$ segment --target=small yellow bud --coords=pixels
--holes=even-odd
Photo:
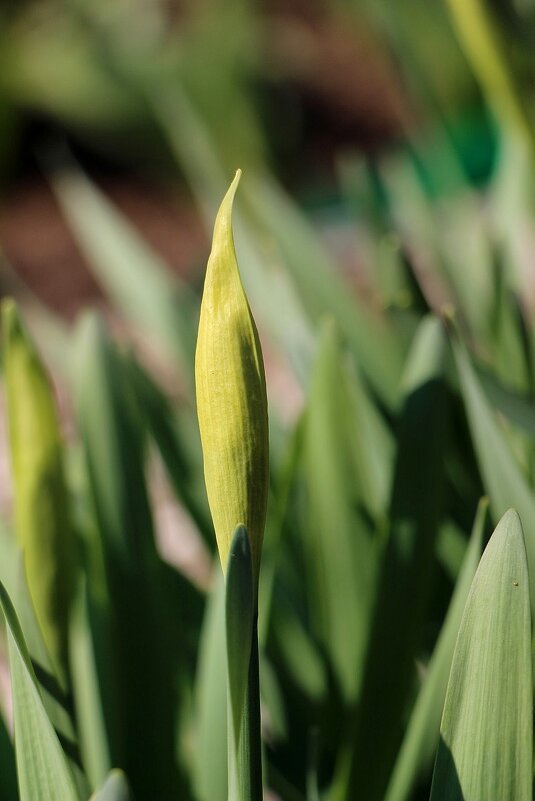
[[[44,642],[61,681],[65,682],[67,674],[67,644],[70,608],[74,583],[75,553],[67,506],[68,501],[63,468],[63,451],[53,393],[46,371],[12,301],[7,299],[2,305],[2,323],[5,385],[7,398],[8,425],[14,492],[15,525],[18,542],[24,554],[28,587]]]
[[[241,173],[239,170],[221,205],[215,223],[211,253],[208,262],[200,315],[195,365],[197,408],[204,460],[205,482],[222,565],[225,569],[234,530],[240,523],[246,527],[250,540],[255,576],[258,574],[266,511],[268,483],[268,425],[266,387],[262,354],[257,331],[240,278],[235,252],[232,231],[232,206]]]

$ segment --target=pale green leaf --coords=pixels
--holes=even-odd
[[[464,612],[453,658],[441,727],[441,739],[436,762],[431,795],[431,801],[530,801],[532,797],[532,711],[531,626],[527,561],[521,523],[516,511],[510,510],[504,515],[488,544],[473,582]]]
[[[12,684],[15,728],[15,741],[20,797],[20,801],[50,801],[56,799],[63,801],[82,801],[76,789],[75,782],[57,736],[44,708],[31,662],[14,609],[4,587],[0,583],[0,604],[7,624]]]

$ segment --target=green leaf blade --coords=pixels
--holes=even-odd
[[[531,627],[527,560],[521,523],[517,513],[510,509],[500,521],[486,549],[475,577],[465,609],[453,659],[441,728],[441,738],[434,773],[431,801],[479,801],[483,799],[529,801],[532,791],[532,710]]]
[[[0,604],[7,624],[14,710],[16,755],[20,797],[20,801],[49,801],[54,798],[63,801],[81,801],[64,753],[57,736],[44,708],[20,625],[10,600],[4,587],[0,583]]]

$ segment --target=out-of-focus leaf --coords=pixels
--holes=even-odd
[[[441,527],[438,535],[436,551],[437,559],[452,582],[456,583],[458,576],[465,554],[467,546],[466,537],[456,524],[449,520]]]
[[[284,263],[294,280],[311,320],[317,323],[326,314],[333,314],[348,343],[351,347],[366,377],[386,405],[396,406],[398,383],[402,368],[403,350],[399,335],[387,320],[367,306],[343,284],[336,268],[332,263],[313,229],[293,202],[273,180],[266,175],[251,176],[244,188],[248,210],[259,229],[257,236],[263,231],[269,234],[279,246]]]
[[[373,602],[373,590],[377,567],[378,541],[368,529],[363,512],[369,499],[375,500],[373,492],[366,492],[367,485],[375,489],[373,467],[368,470],[360,430],[363,420],[351,376],[342,358],[334,324],[328,323],[323,329],[317,360],[313,373],[309,404],[306,413],[304,450],[309,521],[303,545],[308,573],[309,602],[313,611],[313,621],[317,635],[329,654],[336,675],[346,699],[354,699],[360,683],[363,660],[367,645],[369,618]]]
[[[396,229],[409,254],[415,275],[430,306],[437,311],[445,302],[453,302],[458,309],[462,318],[477,337],[488,334],[493,298],[493,284],[489,269],[490,253],[475,200],[470,195],[462,197],[454,207],[441,208],[434,214],[414,165],[408,158],[395,157],[387,159],[382,165],[381,172],[389,197],[391,215]],[[462,260],[458,252],[458,241],[464,244]],[[449,223],[442,222],[444,216]]]
[[[504,383],[518,391],[524,392],[532,388],[529,377],[530,359],[526,349],[524,313],[517,299],[513,278],[501,259],[497,258],[497,263],[493,272],[494,282],[494,304],[491,320],[491,328],[488,346],[489,358],[495,372]]]
[[[488,508],[488,498],[480,501],[470,540],[463,564],[438,641],[428,666],[424,682],[413,709],[384,801],[405,801],[419,777],[431,766],[438,742],[440,722],[453,654],[464,608],[481,553],[483,537]]]
[[[484,393],[466,350],[458,337],[453,335],[453,350],[469,424],[484,484],[490,500],[490,508],[494,522],[498,521],[508,508],[514,505],[523,521],[528,562],[530,566],[531,586],[535,589],[535,497],[513,457],[496,417]],[[532,589],[531,597],[532,607],[535,611],[535,593]]]
[[[92,787],[100,785],[108,773],[111,767],[108,738],[103,709],[103,698],[99,682],[94,641],[94,633],[90,618],[90,603],[85,579],[81,579],[77,590],[71,627],[70,648],[70,656],[72,668],[72,682],[80,749],[83,763]]]
[[[523,143],[533,147],[534,143],[531,127],[514,73],[507,61],[505,49],[500,39],[500,30],[495,24],[487,4],[479,0],[469,0],[465,2],[458,0],[448,0],[449,9],[461,43],[484,90],[488,104],[492,108],[503,127],[504,132],[513,132]]]
[[[291,607],[281,599],[277,599],[273,607],[272,635],[277,648],[281,655],[286,669],[295,685],[309,698],[317,701],[323,699],[327,690],[327,671],[318,649]]]
[[[0,584],[0,604],[7,624],[13,696],[15,727],[16,731],[15,740],[20,797],[21,801],[48,801],[55,798],[65,801],[84,801],[77,791],[76,785],[58,738],[44,708],[31,662],[14,609],[4,587]]]
[[[65,13],[59,18],[52,13],[39,15],[38,19],[24,16],[10,26],[3,25],[2,49],[5,55],[5,64],[2,77],[3,86],[7,94],[17,105],[32,106],[49,114],[57,115],[70,124],[89,126],[92,130],[104,130],[137,118],[143,110],[133,93],[125,92],[125,88],[99,63],[85,28],[71,24],[72,20]]]
[[[487,798],[529,801],[532,797],[532,708],[531,627],[528,571],[521,523],[515,511],[511,510],[504,515],[488,544],[473,582],[463,615],[452,664],[441,726],[441,738],[436,761],[431,794],[432,801],[480,801]]]
[[[91,797],[90,801],[132,801],[132,797],[126,776],[119,770],[113,770],[109,775],[101,789],[95,795]]]
[[[170,481],[177,496],[182,502],[206,540],[212,544],[213,538],[213,528],[209,513],[204,482],[198,480],[202,472],[202,455],[199,447],[198,452],[191,453],[190,442],[186,438],[184,430],[186,426],[195,433],[198,445],[198,430],[195,415],[191,408],[184,409],[182,425],[174,412],[167,398],[151,377],[130,354],[125,363],[130,373],[131,383],[137,402],[140,418],[145,424],[160,454]]]
[[[420,325],[409,358],[404,379],[405,403],[400,422],[398,450],[390,511],[390,529],[370,632],[371,640],[356,723],[349,783],[348,797],[363,795],[370,801],[377,801],[383,797],[402,737],[403,725],[414,679],[415,663],[425,624],[434,565],[435,541],[442,512],[446,446],[448,441],[449,398],[445,374],[448,352],[445,334],[437,318],[426,318]]]
[[[177,360],[191,386],[191,367],[194,350],[194,335],[198,304],[191,290],[176,277],[172,277],[162,260],[96,186],[72,163],[69,168],[55,174],[53,184],[60,205],[97,280],[116,305],[135,326],[141,326],[148,334],[155,335],[171,357]]]
[[[46,372],[12,301],[6,301],[2,307],[5,376],[8,411],[10,453],[14,480],[16,533],[19,544],[24,551],[28,585],[39,625],[56,674],[64,689],[68,683],[68,639],[69,617],[75,577],[75,543],[70,524],[63,466],[63,455],[57,415],[51,386]]]
[[[271,513],[268,517],[263,552],[259,586],[259,639],[261,646],[265,644],[269,629],[272,603],[274,599],[274,588],[281,551],[281,542],[283,538],[286,526],[291,495],[294,485],[302,456],[305,414],[302,414],[294,427],[286,444],[286,450],[274,484],[272,475],[271,490],[272,497],[271,506]]]
[[[314,338],[311,323],[302,306],[297,288],[281,262],[280,254],[274,249],[271,236],[260,236],[245,214],[240,212],[240,201],[233,213],[236,238],[241,257],[241,270],[245,289],[260,326],[268,330],[274,342],[280,346],[300,382],[306,385],[313,350]],[[149,99],[154,105],[156,116],[167,138],[181,168],[189,182],[208,229],[211,230],[221,197],[227,188],[227,174],[221,162],[219,151],[198,111],[182,87],[174,83],[172,88],[159,86]]]
[[[496,411],[500,413],[517,429],[527,434],[531,439],[535,441],[535,410],[532,400],[526,396],[518,393],[501,383],[491,373],[475,370],[481,384],[481,388]]]
[[[106,715],[112,763],[124,766],[136,795],[169,797],[180,792],[181,779],[176,762],[174,744],[179,640],[185,648],[183,636],[188,627],[174,623],[168,609],[175,608],[177,617],[185,611],[179,606],[171,606],[168,571],[156,552],[151,514],[144,474],[144,431],[138,426],[128,381],[128,372],[97,318],[90,316],[81,323],[76,343],[78,419],[87,467],[90,495],[94,508],[97,536],[87,543],[88,560],[103,561],[113,616],[106,635],[112,639],[107,649],[96,643],[97,667],[103,692],[103,707]],[[146,704],[132,703],[130,699],[145,697],[150,687],[150,699]],[[158,732],[158,738],[145,737],[145,732]]]
[[[4,801],[14,801],[18,798],[17,791],[17,779],[15,757],[14,747],[6,728],[4,720],[0,716],[0,773],[1,779],[0,798]]]

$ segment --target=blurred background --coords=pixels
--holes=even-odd
[[[484,190],[497,165],[496,121],[489,109],[495,101],[503,115],[513,114],[498,87],[484,94],[498,67],[458,30],[454,0],[424,4],[411,0],[387,2],[316,0],[149,1],[141,0],[2,2],[0,54],[0,176],[2,188],[1,240],[4,258],[20,282],[53,311],[70,320],[85,303],[104,303],[105,292],[75,237],[51,185],[52,176],[74,160],[141,233],[171,270],[198,281],[208,249],[207,227],[199,213],[199,191],[206,200],[215,184],[215,164],[226,180],[239,165],[246,173],[266,170],[280,182],[314,224],[339,264],[368,289],[374,267],[365,246],[370,185],[385,154],[408,157],[434,200],[448,199],[468,186]],[[533,65],[530,59],[535,14],[530,0],[486,3],[499,37],[499,52],[524,116],[532,114]]]
[[[356,522],[383,546],[392,505],[390,478],[404,469],[404,413],[426,446],[407,387],[402,381],[416,330],[428,313],[454,309],[462,338],[475,358],[496,419],[531,491],[534,477],[535,205],[535,0],[175,0],[2,0],[0,7],[0,296],[14,295],[54,377],[62,412],[77,527],[88,528],[72,405],[72,386],[82,396],[120,375],[143,411],[132,414],[132,431],[139,429],[139,480],[147,466],[159,551],[192,581],[195,611],[185,627],[188,638],[187,712],[197,663],[200,623],[213,573],[213,540],[204,491],[194,404],[192,369],[199,303],[215,211],[237,167],[243,170],[234,221],[238,259],[264,348],[270,404],[273,494],[266,538],[266,605],[264,633],[269,786],[288,801],[319,798],[307,783],[309,733],[322,725],[317,772],[323,788],[345,772],[345,735],[338,740],[338,711],[350,729],[358,692],[347,677],[362,662],[365,646],[349,657],[316,611],[313,568],[302,583],[303,562],[328,559],[321,541],[306,545],[311,521],[342,515],[339,528],[349,543]],[[452,379],[453,432],[447,455],[435,453],[447,499],[428,512],[438,541],[431,609],[407,646],[407,676],[394,716],[397,727],[392,746],[377,757],[379,779],[366,798],[382,799],[418,685],[411,672],[416,662],[423,677],[459,572],[479,498],[494,480],[485,467],[486,435],[467,431],[478,415]],[[71,335],[87,307],[98,308],[118,348],[92,384],[90,364],[73,380],[80,354]],[[435,742],[403,785],[388,799],[427,798]],[[368,764],[364,743],[384,741],[379,722],[367,729],[384,689],[375,687],[364,713],[356,775]],[[108,468],[122,492],[123,512],[138,497],[124,476],[122,415],[116,410],[118,462]],[[328,391],[345,372],[348,352],[357,386],[341,412]],[[6,438],[1,435],[0,512],[8,520],[11,500]],[[198,767],[194,798],[218,801],[224,763],[212,783]],[[427,475],[416,451],[412,512],[418,517]],[[133,755],[125,763],[141,799],[150,783]],[[494,519],[513,502],[498,477]],[[325,317],[335,318],[343,344],[339,350],[322,327]],[[301,457],[302,412],[311,391],[311,422]],[[341,594],[330,611],[360,610],[358,597],[351,608]],[[359,394],[359,429],[353,431],[353,393]],[[201,715],[200,728],[207,742],[216,727]],[[338,460],[351,433],[357,453]],[[358,490],[346,481],[348,463],[359,479]],[[188,726],[180,752],[192,756]],[[283,560],[277,556],[282,533],[289,538]],[[96,450],[105,437],[95,422]],[[399,612],[409,627],[413,608]],[[417,557],[412,577],[424,574]],[[437,410],[437,432],[446,428]],[[331,594],[338,590],[335,564]]]

